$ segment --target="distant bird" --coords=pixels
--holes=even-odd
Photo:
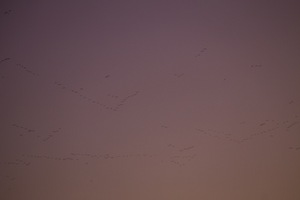
[[[185,73],[182,73],[178,74],[180,73],[175,73],[174,76],[178,78],[182,77],[184,74]]]
[[[208,48],[204,48],[199,52],[205,52],[207,49]]]
[[[8,10],[3,13],[6,14],[6,15],[11,13],[12,11],[13,10]]]

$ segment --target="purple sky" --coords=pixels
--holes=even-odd
[[[166,0],[115,1],[111,0],[85,1],[74,0],[32,1],[5,0],[0,3],[0,24],[1,28],[0,47],[0,199],[7,200],[100,200],[251,200],[300,200],[300,39],[300,4],[296,1],[268,1]]]

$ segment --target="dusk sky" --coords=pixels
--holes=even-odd
[[[129,0],[69,0],[2,0],[0,6],[0,200],[219,200],[300,200],[300,3],[295,0]]]

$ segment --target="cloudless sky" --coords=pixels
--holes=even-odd
[[[110,0],[68,1],[64,0],[42,1],[27,0],[23,1],[9,0],[0,2],[0,194],[0,200],[83,200],[234,200],[300,200],[300,38],[299,13],[300,5],[298,1],[194,0],[132,0],[122,1]]]

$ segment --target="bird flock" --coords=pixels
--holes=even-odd
[[[257,123],[257,127],[261,129],[250,133],[242,138],[238,138],[241,136],[228,132],[208,128],[206,129],[197,127],[186,131],[189,132],[194,132],[198,135],[240,144],[249,141],[254,140],[255,138],[264,136],[273,138],[280,134],[283,131],[287,132],[299,124],[299,120],[298,115],[295,115],[293,119],[280,121],[272,120],[266,120]],[[52,84],[59,89],[74,95],[85,101],[99,106],[102,108],[112,111],[117,111],[131,99],[140,94],[140,91],[135,91],[130,94],[122,97],[118,95],[108,93],[106,97],[116,100],[117,103],[113,105],[107,105],[96,99],[89,96],[84,93],[84,88],[75,89],[61,82],[55,81]],[[157,156],[158,154],[145,153],[127,154],[100,154],[78,153],[71,153],[68,156],[62,157],[43,155],[29,155],[23,154],[22,157],[28,159],[46,159],[56,161],[78,161],[83,158],[88,159],[99,159],[104,160],[126,158],[151,158]],[[168,144],[166,148],[177,149],[178,155],[169,155],[169,162],[181,167],[185,165],[186,160],[191,160],[197,156],[196,151],[197,145],[192,145],[180,148],[173,144]],[[62,131],[61,128],[48,132],[36,130],[13,122],[12,127],[19,131],[18,135],[21,137],[36,137],[45,143]],[[1,165],[24,165],[28,166],[32,161],[22,161],[19,159],[15,159],[17,160],[1,162]],[[32,76],[41,76],[40,74],[21,64],[15,64],[15,66],[24,72]],[[297,151],[300,150],[300,146],[289,146],[288,149]],[[10,58],[3,58],[0,62],[0,64],[13,60]],[[176,73],[173,75],[177,78],[182,77],[185,73]],[[162,124],[161,128],[166,129],[170,129],[170,126]],[[262,67],[262,65],[250,65],[251,68],[257,68]],[[203,48],[200,52],[201,53],[207,52],[207,48]],[[295,103],[292,99],[287,103],[290,105]],[[112,76],[108,74],[103,77],[107,79]],[[182,154],[193,150],[193,154]],[[244,121],[239,123],[242,125],[247,122]],[[181,160],[185,158],[185,162]]]
[[[38,131],[34,129],[28,128],[21,125],[15,124],[13,124],[11,125],[17,129],[19,129],[23,131],[20,133],[19,134],[20,137],[25,136],[30,137],[28,136],[33,136],[40,139],[44,142],[48,141],[48,140],[56,135],[61,131],[61,128],[56,129],[51,131],[47,133],[43,133],[43,131]]]
[[[227,142],[226,144],[237,145],[254,142],[262,138],[273,139],[285,135],[298,134],[300,123],[300,119],[297,113],[288,118],[282,119],[266,119],[262,121],[249,122],[245,121],[238,122],[237,126],[242,127],[248,124],[252,129],[240,134],[235,131],[225,131],[212,127],[204,126],[184,127],[179,124],[157,124],[160,133],[171,132],[175,132],[180,129],[184,129],[183,134],[189,136],[193,136],[193,141],[188,144],[176,143],[170,142],[172,138],[168,139],[161,151],[152,152],[144,150],[137,150],[137,152],[125,153],[127,152],[112,153],[107,151],[99,152],[71,152],[58,155],[44,153],[41,152],[31,153],[24,152],[13,158],[1,158],[0,167],[4,168],[19,167],[29,167],[38,166],[38,162],[50,161],[56,164],[67,163],[74,165],[79,165],[90,166],[96,163],[106,163],[114,161],[127,162],[138,161],[143,162],[147,160],[153,163],[167,163],[168,166],[178,169],[185,170],[187,166],[197,159],[201,159],[199,152],[201,145],[199,141],[205,142],[210,139]],[[114,113],[122,112],[122,108],[126,107],[130,102],[134,102],[140,96],[147,93],[147,91],[133,89],[124,93],[108,92],[104,94],[92,94],[87,91],[86,87],[73,87],[72,84],[68,84],[61,80],[56,80],[32,69],[24,64],[14,63],[15,70],[21,71],[23,76],[34,77],[42,83],[52,87],[57,91],[63,92],[85,103],[109,112]],[[67,136],[65,129],[57,126],[53,129],[43,130],[30,126],[20,120],[15,120],[19,122],[11,122],[8,128],[15,137],[21,141],[25,138],[32,140],[35,139],[43,145],[51,143],[55,145],[54,138],[60,139],[61,135]],[[18,181],[17,175],[5,174],[1,173],[0,182],[8,185]],[[183,72],[179,73],[170,73],[167,75],[176,81],[188,78],[188,73]],[[300,142],[296,144],[282,147],[283,148],[300,154]],[[209,49],[203,46],[195,56],[193,52],[191,55],[196,60],[206,54]],[[0,66],[14,62],[16,60],[9,57],[5,57],[0,60]],[[298,103],[297,100],[287,99],[287,106],[293,106]],[[251,64],[246,67],[259,69],[264,67],[262,64]],[[101,77],[109,81],[113,78],[114,74],[105,74]],[[5,10],[4,15],[12,14],[12,10]],[[6,75],[0,74],[1,79],[5,79]],[[13,186],[9,186],[7,191],[13,190]],[[0,193],[4,192],[4,188],[0,188]]]
[[[106,100],[100,100],[92,97],[86,94],[84,94],[84,88],[75,89],[70,86],[68,86],[60,81],[53,81],[52,83],[48,82],[49,86],[51,84],[64,91],[77,96],[79,98],[89,103],[94,104],[102,108],[103,109],[111,111],[117,111],[121,109],[129,100],[135,97],[141,93],[141,91],[135,91],[131,92],[127,95],[120,96],[118,95],[108,94],[106,95],[106,99],[108,98],[116,100],[113,104],[109,105],[108,103],[104,103],[108,101]],[[15,64],[16,67],[20,69],[24,72],[30,75],[41,78],[43,81],[47,78],[42,76],[38,73],[28,67],[21,64]],[[3,62],[8,61],[13,59],[10,58],[5,58],[0,61],[0,65]],[[106,79],[110,77],[110,75],[106,75],[104,78]]]

